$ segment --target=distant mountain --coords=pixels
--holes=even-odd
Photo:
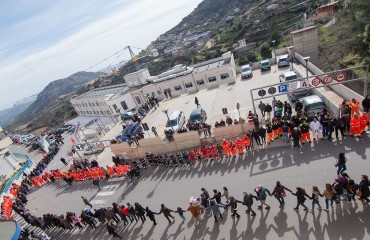
[[[0,111],[0,126],[4,128],[5,128],[11,124],[17,117],[20,114],[28,108],[33,102],[33,101],[22,104],[18,105],[17,105],[14,107],[10,108]]]
[[[66,120],[76,115],[76,113],[69,102],[69,97],[77,91],[82,86],[88,82],[98,78],[102,73],[88,72],[78,72],[66,78],[57,80],[56,80],[48,84],[38,95],[36,100],[23,112],[17,118],[10,127],[13,130],[20,126],[28,125],[24,128],[23,126],[24,131],[34,130],[43,127],[54,127],[60,125]]]

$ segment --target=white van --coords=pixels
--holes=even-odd
[[[165,130],[172,130],[175,132],[176,132],[184,127],[185,121],[185,115],[183,111],[178,110],[173,112],[172,113],[169,117],[169,120],[167,121]]]

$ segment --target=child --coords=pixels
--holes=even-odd
[[[323,196],[320,192],[317,186],[313,186],[313,190],[311,198],[312,200],[312,210],[311,208],[310,212],[314,212],[314,208],[317,203],[318,206],[318,210],[321,210],[322,209],[320,204],[319,201],[319,197],[323,197]]]
[[[185,211],[180,207],[179,206],[175,212],[176,213],[180,214],[179,215],[183,220],[184,222],[185,220],[185,218],[184,213],[187,211]]]

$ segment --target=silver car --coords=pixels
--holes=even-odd
[[[286,54],[287,55],[283,55],[279,57],[278,62],[278,67],[280,67],[289,66],[290,64],[290,56]]]

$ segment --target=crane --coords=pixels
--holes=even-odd
[[[30,96],[22,99],[18,101],[14,104],[14,107],[22,104],[36,100],[36,99],[38,95],[39,94],[35,94],[35,95]]]

